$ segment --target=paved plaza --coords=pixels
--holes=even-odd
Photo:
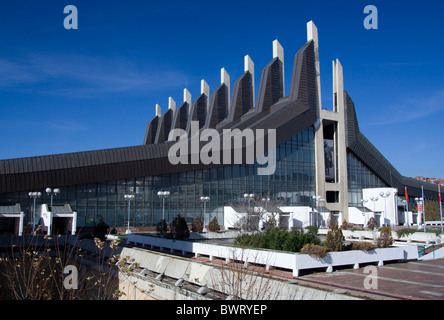
[[[307,284],[331,287],[350,292],[350,294],[357,294],[367,296],[368,298],[385,299],[392,299],[433,300],[444,300],[444,259],[435,259],[437,260],[419,261],[400,263],[391,263],[380,267],[376,267],[377,273],[372,275],[377,275],[377,289],[366,290],[364,286],[364,281],[371,273],[364,273],[364,268],[354,269],[339,270],[332,273],[323,273],[311,274],[298,278],[301,283],[306,282]]]

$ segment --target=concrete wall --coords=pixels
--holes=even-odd
[[[186,300],[209,299],[210,295],[206,294],[207,289],[223,292],[227,298],[231,295],[239,295],[244,299],[253,300],[279,299],[310,300],[328,300],[332,299],[353,300],[358,298],[332,291],[326,291],[299,285],[283,280],[279,280],[268,277],[257,276],[252,272],[245,272],[245,269],[231,270],[193,260],[170,256],[137,248],[124,248],[121,255],[132,259],[139,264],[143,271],[127,278],[122,278],[121,290],[126,294],[122,299],[179,299]],[[153,271],[173,280],[171,285],[152,276],[143,276],[145,270]],[[187,283],[200,286],[200,290],[186,290],[186,286],[181,286],[185,283],[179,280],[174,283],[174,279],[182,279]],[[242,283],[226,281],[228,279],[242,279]],[[242,278],[233,274],[242,272]],[[145,290],[147,294],[140,292]]]

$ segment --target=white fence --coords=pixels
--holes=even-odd
[[[196,257],[205,256],[211,260],[216,259],[221,259],[227,261],[234,260],[242,262],[247,265],[251,263],[265,266],[267,270],[271,267],[286,269],[292,272],[294,277],[298,277],[301,270],[320,268],[326,268],[326,272],[332,272],[334,267],[345,266],[349,265],[358,268],[360,264],[373,263],[377,263],[382,266],[385,261],[404,260],[418,260],[418,251],[416,245],[372,250],[368,251],[357,251],[331,252],[321,259],[315,258],[305,254],[291,253],[264,250],[246,249],[203,243],[188,241],[183,241],[143,235],[129,234],[127,242],[171,251],[181,251],[182,254],[189,253],[193,253]]]

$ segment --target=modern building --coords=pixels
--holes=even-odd
[[[200,95],[193,101],[189,91],[185,88],[183,101],[178,107],[170,97],[168,110],[162,114],[160,106],[156,105],[156,115],[148,124],[142,145],[112,149],[4,160],[0,160],[0,206],[19,205],[26,214],[26,226],[31,226],[33,201],[37,201],[37,216],[50,201],[50,196],[43,191],[48,187],[60,189],[60,193],[53,197],[54,204],[61,205],[68,204],[77,215],[77,227],[92,226],[103,219],[109,226],[124,227],[145,227],[156,226],[163,214],[168,222],[180,213],[190,224],[196,216],[202,217],[205,207],[206,221],[216,216],[220,223],[224,220],[224,210],[230,207],[235,208],[246,201],[245,194],[268,199],[279,207],[289,220],[289,227],[317,223],[332,211],[340,220],[357,221],[368,213],[379,213],[385,224],[403,224],[402,201],[406,187],[410,201],[422,195],[421,187],[428,199],[438,199],[438,186],[402,176],[384,157],[360,131],[354,103],[344,86],[342,65],[339,60],[333,61],[333,105],[323,108],[321,96],[318,35],[316,26],[311,20],[307,25],[307,42],[294,56],[290,91],[286,97],[284,86],[284,50],[276,39],[273,43],[273,58],[262,71],[257,97],[255,91],[255,71],[252,59],[245,55],[245,72],[231,85],[229,74],[225,69],[221,69],[221,84],[211,94],[208,84],[202,79]],[[209,144],[223,146],[225,142],[223,132],[254,133],[254,149],[246,142],[229,147],[232,153],[209,151]],[[375,188],[390,190],[391,197],[384,200],[395,208],[390,216],[381,210],[381,204],[365,203],[366,190]],[[172,157],[184,150],[188,151],[179,163],[172,161]],[[29,192],[43,192],[38,199],[30,198]],[[174,132],[179,133],[174,140],[168,141],[169,135]],[[274,164],[268,172],[259,174],[267,165]],[[176,149],[180,140],[184,149]],[[124,195],[135,195],[133,200]]]

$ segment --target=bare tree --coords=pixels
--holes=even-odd
[[[273,279],[268,271],[268,266],[270,261],[261,261],[257,255],[252,255],[249,249],[232,247],[231,257],[213,271],[211,279],[212,288],[229,296],[230,299],[237,300],[271,300],[276,299],[279,295],[279,291],[281,283]]]
[[[117,251],[120,240],[103,241],[95,237],[94,241],[87,239],[81,240],[77,237],[54,235],[56,236],[36,236],[11,239],[11,247],[2,253],[0,260],[0,296],[5,299],[21,300],[99,300],[118,299],[123,293],[119,291],[119,272],[122,278],[129,274],[129,270],[125,263],[118,266],[119,257]],[[67,280],[71,274],[72,280],[67,284]],[[72,272],[67,275],[67,267]]]
[[[278,219],[280,211],[278,207],[282,205],[282,201],[270,199],[270,192],[266,193],[268,194],[262,195],[244,194],[242,199],[235,204],[231,203],[231,205],[237,213],[237,219],[235,223],[235,228],[244,232],[249,232],[260,231],[267,228],[274,227],[278,227],[279,225]]]

